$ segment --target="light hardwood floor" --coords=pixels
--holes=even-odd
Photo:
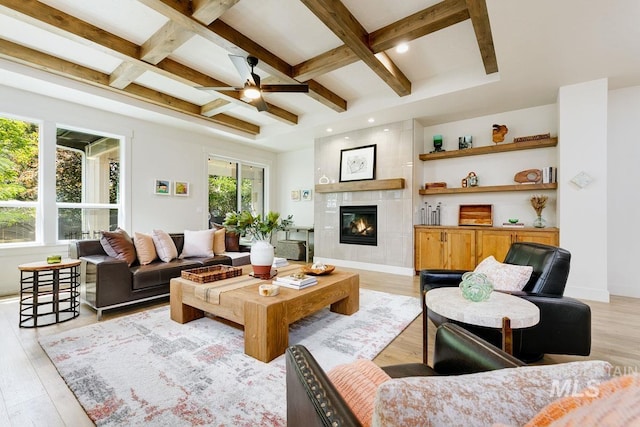
[[[0,414],[0,426],[91,426],[91,422],[38,343],[40,336],[95,323],[96,319],[95,313],[82,304],[80,317],[66,323],[33,329],[18,328],[18,299],[14,297],[0,299]],[[588,302],[592,309],[592,353],[589,357],[545,356],[543,363],[557,363],[576,360],[597,359],[609,361],[621,372],[640,372],[640,333],[636,328],[640,323],[640,300],[632,298],[612,297],[610,304]],[[422,358],[421,338],[422,334],[420,315],[404,332],[376,357],[375,362],[381,366],[409,362],[420,362]],[[400,276],[367,271],[353,270],[360,273],[362,287],[375,290],[407,295],[419,296],[419,282],[417,277]],[[105,312],[102,321],[168,303],[168,298],[155,303]],[[430,324],[429,342],[432,346],[435,328]]]

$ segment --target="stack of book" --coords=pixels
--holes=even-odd
[[[501,225],[504,227],[511,228],[524,228],[524,223],[518,222],[514,223],[510,222],[505,222]]]
[[[542,183],[556,183],[557,181],[557,169],[558,168],[549,166],[550,167],[546,167],[542,168]]]
[[[274,268],[283,267],[289,265],[289,264],[286,258],[276,257],[275,256],[272,266]]]
[[[285,287],[299,290],[317,284],[317,278],[310,276],[306,276],[306,275],[301,278],[295,277],[292,275],[288,275],[290,276],[277,277],[277,279],[272,282],[273,284]]]

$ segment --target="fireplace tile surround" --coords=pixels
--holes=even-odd
[[[403,190],[342,192],[338,193],[316,193],[314,203],[315,243],[314,252],[315,258],[344,261],[348,263],[381,265],[409,269],[413,269],[413,165],[414,125],[412,120],[405,121],[316,139],[314,146],[315,170],[314,176],[316,184],[324,175],[332,182],[339,182],[340,150],[347,148],[353,148],[373,144],[377,144],[376,179],[404,178],[406,184]],[[340,243],[340,206],[353,206],[364,205],[377,205],[377,246],[368,246]]]

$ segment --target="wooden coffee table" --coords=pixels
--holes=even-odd
[[[170,305],[171,319],[179,323],[185,323],[203,317],[206,312],[244,326],[245,354],[267,363],[285,352],[288,345],[288,329],[289,325],[330,305],[331,311],[349,316],[359,310],[359,274],[336,270],[331,274],[317,277],[319,284],[300,290],[280,287],[279,295],[271,297],[260,296],[258,290],[260,284],[271,283],[271,280],[256,279],[247,275],[213,282],[217,285],[233,287],[242,285],[242,287],[225,291],[207,301],[203,297],[204,285],[181,278],[175,278],[170,281]],[[300,270],[300,265],[290,265],[277,270],[279,275],[287,275]]]

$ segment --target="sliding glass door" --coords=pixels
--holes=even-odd
[[[264,215],[264,178],[265,171],[263,167],[231,160],[211,157],[208,162],[209,207],[210,227],[222,223],[227,212],[248,210],[254,214]]]

